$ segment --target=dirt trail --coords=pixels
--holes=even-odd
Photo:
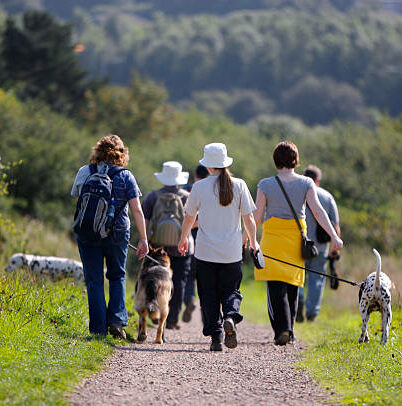
[[[166,330],[166,338],[169,342],[162,345],[153,344],[156,329],[149,330],[147,343],[118,348],[114,355],[108,361],[104,369],[79,385],[69,399],[72,404],[85,406],[96,405],[102,406],[145,405],[190,405],[195,406],[225,404],[240,405],[328,405],[328,394],[302,371],[294,367],[294,362],[298,360],[300,349],[300,343],[283,347],[274,346],[270,327],[241,322],[238,326],[239,346],[231,351],[225,347],[223,353],[210,353],[209,348],[209,339],[202,336],[199,310],[197,309],[190,324],[182,324],[180,330]]]

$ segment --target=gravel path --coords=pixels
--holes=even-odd
[[[283,347],[273,346],[273,335],[270,327],[241,322],[238,327],[238,348],[230,350],[225,347],[222,353],[213,353],[209,351],[209,338],[202,336],[199,309],[193,313],[193,320],[188,324],[183,323],[180,330],[166,330],[166,338],[169,342],[162,345],[153,344],[156,329],[150,329],[148,333],[148,342],[119,348],[108,361],[105,368],[79,385],[69,399],[72,405],[94,406],[135,405],[191,405],[195,406],[225,404],[240,405],[313,405],[328,404],[328,395],[310,378],[302,371],[294,367],[293,363],[299,359],[300,343]]]

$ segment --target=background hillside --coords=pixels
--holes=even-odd
[[[110,132],[119,134],[130,147],[130,165],[144,194],[159,185],[152,175],[167,160],[179,160],[190,173],[201,157],[203,144],[223,140],[234,158],[233,173],[247,181],[254,195],[258,179],[273,175],[272,151],[278,140],[291,139],[299,146],[303,167],[311,162],[323,168],[323,185],[334,194],[339,203],[345,244],[374,246],[392,255],[402,253],[402,172],[398,157],[402,155],[401,87],[402,83],[402,17],[396,13],[389,13],[377,2],[257,1],[248,3],[250,10],[242,10],[244,2],[204,2],[201,9],[197,2],[151,2],[78,2],[73,2],[29,1],[9,2],[2,0],[3,11],[0,16],[1,48],[0,77],[0,150],[3,176],[8,182],[8,193],[0,197],[0,208],[4,214],[0,229],[0,242],[4,254],[15,249],[7,220],[28,216],[69,233],[74,204],[69,193],[76,170],[86,163],[92,146],[99,137]],[[28,8],[43,10],[22,12]]]
[[[384,1],[314,0],[273,0],[195,1],[177,0],[168,2],[159,0],[147,1],[120,0],[110,1],[82,1],[74,0],[59,2],[48,0],[1,0],[0,4],[11,13],[33,8],[41,8],[73,23],[74,37],[86,47],[80,55],[81,62],[93,77],[108,77],[112,84],[128,85],[133,70],[148,75],[168,88],[170,101],[184,109],[194,105],[207,112],[226,114],[239,123],[245,123],[267,114],[287,114],[301,119],[309,125],[330,123],[334,118],[370,124],[377,110],[395,116],[400,115],[402,103],[402,15],[391,11],[389,3]]]

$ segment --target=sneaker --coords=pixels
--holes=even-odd
[[[194,302],[194,299],[193,299],[188,303],[187,302],[186,307],[183,313],[182,318],[183,322],[187,323],[191,321],[193,311],[195,310],[196,306]]]
[[[285,345],[290,342],[290,332],[288,331],[282,331],[276,339],[274,339],[274,344],[277,345],[281,346]]]
[[[178,330],[180,329],[180,325],[172,323],[166,323],[166,324],[165,328],[171,330]]]
[[[232,318],[226,318],[224,321],[223,326],[225,333],[225,338],[224,340],[225,346],[229,348],[233,348],[237,347],[237,334],[235,324]]]
[[[222,335],[217,335],[219,336],[212,336],[211,344],[210,347],[210,351],[221,351],[223,350],[222,341]]]
[[[109,327],[109,331],[112,336],[116,338],[126,339],[126,333],[124,330],[122,325],[118,324],[111,324]]]
[[[314,315],[311,315],[307,316],[307,321],[310,322],[314,322],[316,318],[316,316]]]

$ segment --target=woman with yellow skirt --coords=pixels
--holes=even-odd
[[[257,225],[263,220],[263,231],[260,246],[262,253],[299,266],[304,267],[304,260],[301,254],[301,234],[288,203],[275,177],[261,179],[258,185],[256,204],[257,208],[254,214]],[[270,321],[275,334],[273,342],[277,345],[285,345],[294,340],[293,327],[296,314],[298,298],[298,288],[304,285],[305,271],[270,259],[266,259],[264,269],[255,269],[255,280],[267,282],[267,304]],[[291,142],[285,141],[277,145],[273,154],[275,165],[278,171],[277,175],[281,181],[295,210],[303,231],[306,235],[305,206],[306,200],[317,221],[330,236],[334,249],[341,249],[343,245],[318,199],[314,183],[310,178],[295,173],[294,168],[299,165],[299,156],[297,146]]]

